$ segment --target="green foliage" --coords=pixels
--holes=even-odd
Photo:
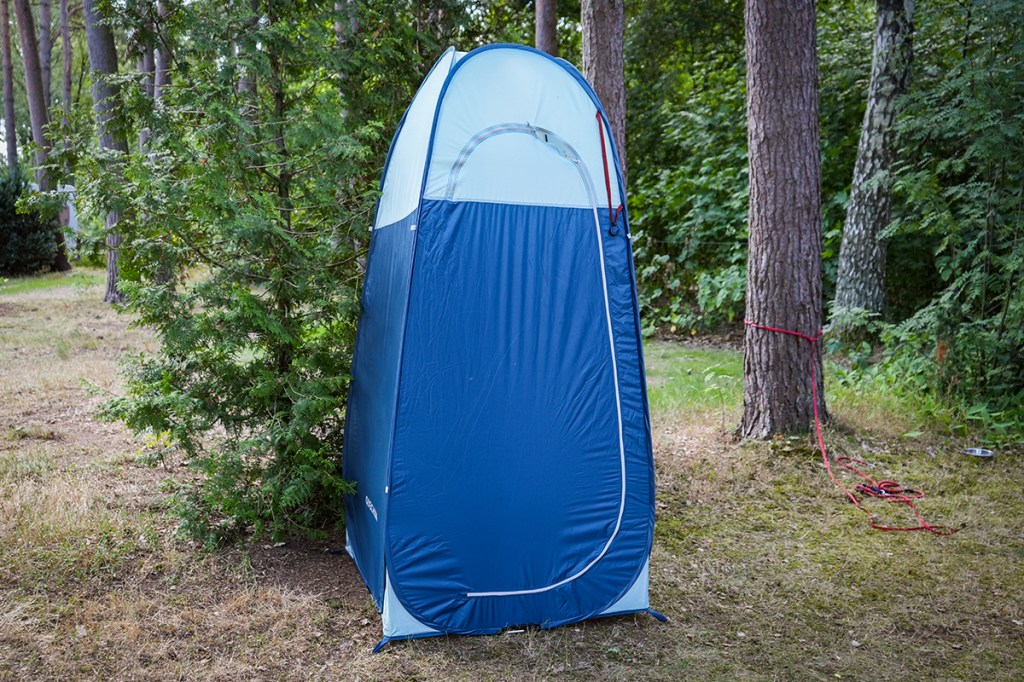
[[[151,131],[147,147],[114,165],[97,154],[85,155],[78,168],[89,205],[122,214],[124,288],[137,321],[154,330],[161,344],[156,355],[136,357],[128,366],[127,395],[107,403],[106,415],[123,420],[135,431],[156,434],[180,447],[198,476],[194,485],[178,492],[177,510],[188,534],[214,544],[240,531],[321,533],[339,523],[344,494],[355,487],[341,478],[340,460],[346,395],[357,311],[357,284],[376,193],[367,179],[380,171],[373,149],[385,145],[381,121],[371,119],[384,103],[377,88],[390,83],[389,97],[404,97],[419,73],[387,74],[408,45],[400,43],[366,68],[362,79],[338,78],[343,55],[334,35],[334,2],[264,3],[252,14],[211,1],[181,6],[174,15],[177,65],[166,100],[154,107],[130,77],[122,80],[120,122]]]
[[[821,6],[818,16],[819,98],[821,130],[823,301],[833,301],[838,267],[838,258],[853,172],[865,108],[870,76],[875,18],[874,3],[861,0],[846,0]]]
[[[340,457],[358,294],[379,175],[391,135],[423,76],[449,42],[469,50],[482,40],[513,39],[531,27],[530,15],[515,3],[470,3],[453,0],[431,3],[308,0],[296,3],[273,0],[232,5],[205,0],[172,6],[166,18],[155,17],[149,4],[112,5],[114,26],[133,37],[129,49],[158,40],[169,41],[174,55],[171,83],[162,102],[153,103],[136,73],[121,73],[116,123],[131,141],[144,129],[149,140],[126,155],[95,151],[92,131],[70,124],[52,165],[74,168],[87,212],[120,215],[122,287],[138,323],[154,330],[161,345],[156,355],[135,357],[127,368],[127,395],[108,402],[105,413],[162,443],[154,462],[165,456],[167,442],[181,449],[197,475],[195,484],[176,493],[185,532],[213,544],[239,531],[320,533],[339,523],[343,496],[357,484],[341,479]]]
[[[637,234],[634,240],[644,304],[648,312],[647,324],[693,326],[704,320],[707,326],[735,318],[742,308],[745,285],[747,192],[746,132],[744,112],[745,94],[741,84],[743,76],[736,68],[710,71],[699,89],[694,89],[680,111],[669,118],[664,137],[680,159],[670,168],[656,168],[639,176],[632,204]]]
[[[742,3],[682,3],[667,1],[647,3],[636,9],[626,47],[629,83],[631,213],[637,233],[634,241],[646,330],[686,328],[711,329],[740,319],[744,305],[747,250],[747,170]],[[841,2],[819,12],[820,101],[822,126],[824,262],[826,300],[834,286],[840,240],[870,69],[872,16],[864,2]]]
[[[18,212],[17,205],[19,199],[26,191],[26,182],[16,167],[13,172],[9,170],[0,175],[0,275],[22,275],[35,273],[49,267],[53,262],[56,251],[55,230],[54,226],[43,221],[36,212]]]
[[[931,252],[936,289],[918,292],[917,312],[893,330],[887,363],[896,363],[923,352],[933,358],[929,379],[937,393],[966,406],[966,414],[980,414],[978,407],[1016,419],[1024,415],[1024,297],[1020,293],[1024,272],[1024,95],[1024,20],[1017,2],[986,0],[966,6],[950,3],[922,8],[917,46],[925,55],[917,86],[908,99],[900,130],[907,153],[895,176],[895,190],[900,201],[891,234],[912,240]],[[966,31],[949,32],[950,25],[966,26]]]

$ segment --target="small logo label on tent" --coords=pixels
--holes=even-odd
[[[375,520],[378,520],[378,514],[376,509],[369,497],[366,496],[364,497],[366,505],[370,511],[373,516]]]

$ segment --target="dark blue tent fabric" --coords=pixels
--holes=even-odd
[[[601,262],[592,210],[427,200],[423,205],[408,318],[397,428],[392,459],[388,552],[393,588],[414,617],[437,630],[473,633],[515,623],[557,624],[596,614],[610,606],[632,583],[648,556],[652,521],[652,499],[629,272],[624,257],[625,236],[600,232],[609,262]],[[620,457],[619,424],[601,272],[607,270],[620,380],[624,453]],[[525,595],[470,597],[472,593],[533,591],[570,579],[561,587]]]
[[[349,549],[379,608],[382,604],[384,585],[384,527],[388,498],[380,493],[385,490],[390,456],[390,440],[382,435],[393,431],[403,328],[409,289],[415,233],[411,228],[415,214],[372,233],[368,258],[374,264],[367,271],[363,292],[363,309],[357,333],[356,350],[346,418],[345,444],[347,456],[343,459],[343,477],[357,483],[357,495],[346,497],[346,521]]]

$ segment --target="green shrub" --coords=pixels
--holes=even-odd
[[[133,83],[125,83],[118,116],[130,127],[150,129],[148,154],[131,154],[118,166],[103,157],[85,156],[78,169],[85,201],[100,215],[115,206],[121,213],[123,287],[137,322],[153,330],[161,345],[155,354],[133,358],[127,368],[126,395],[107,402],[105,414],[182,451],[196,478],[177,492],[175,508],[186,534],[212,545],[242,534],[319,535],[336,530],[342,521],[343,495],[356,489],[340,475],[347,389],[358,305],[359,266],[377,189],[368,181],[370,145],[381,146],[380,125],[355,125],[339,97],[332,3],[274,5],[271,19],[225,10],[223,3],[204,0],[183,7],[175,20],[189,22],[188,41],[176,49],[178,87],[155,109]],[[239,93],[236,84],[243,73],[256,84],[253,91]],[[225,35],[238,46],[235,54],[224,56]]]
[[[55,228],[41,221],[38,214],[32,212],[20,214],[17,210],[17,201],[28,186],[19,171],[0,174],[0,275],[24,275],[38,272],[52,265],[56,253]]]
[[[888,333],[886,363],[893,364],[924,357],[931,390],[964,410],[971,420],[998,431],[1024,418],[1024,252],[1024,95],[1024,16],[1013,0],[986,0],[968,5],[923,6],[915,45],[925,50],[928,67],[920,70],[899,126],[906,152],[894,175],[897,210],[888,235],[917,244],[915,253],[896,253],[889,263],[896,282],[906,282],[908,272],[919,273],[918,281],[895,303],[917,311]],[[972,29],[962,36],[949,32],[948,26],[962,24]]]

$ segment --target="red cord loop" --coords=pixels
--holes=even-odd
[[[887,480],[877,481],[853,465],[871,466],[868,462],[850,457],[842,456],[837,458],[837,463],[845,469],[858,475],[867,482],[853,487],[855,491],[865,496],[905,505],[912,510],[919,525],[911,527],[893,527],[879,524],[877,516],[864,507],[855,494],[844,486],[834,474],[828,458],[823,436],[818,406],[816,368],[813,353],[811,359],[811,381],[814,419],[818,442],[825,468],[835,485],[842,490],[857,508],[869,515],[869,523],[872,528],[882,531],[915,531],[924,530],[940,536],[946,536],[955,533],[957,529],[941,525],[931,525],[923,517],[914,500],[924,499],[924,492],[906,488],[895,481]],[[745,319],[744,324],[753,328],[798,337],[813,345],[821,339],[823,331],[819,331],[814,337],[795,331],[756,324]]]
[[[595,115],[598,123],[604,173],[610,222],[610,226],[609,233],[615,237],[618,233],[615,229],[618,218],[625,207],[621,203],[617,209],[612,209],[611,187],[609,165],[605,143],[604,128],[601,112],[597,111]]]

